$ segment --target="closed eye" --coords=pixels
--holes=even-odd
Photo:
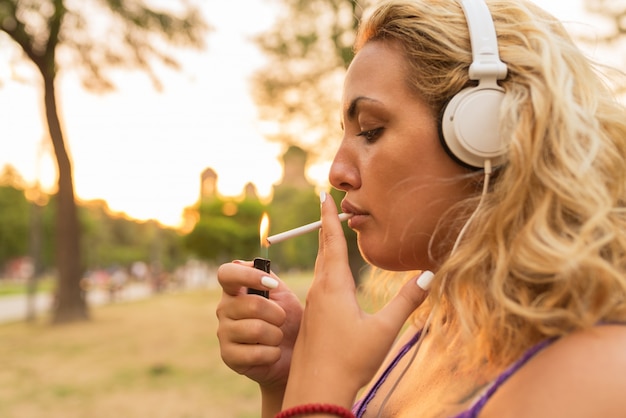
[[[365,138],[367,142],[373,143],[374,142],[381,136],[384,129],[383,127],[373,129],[359,132],[356,136],[361,136]]]

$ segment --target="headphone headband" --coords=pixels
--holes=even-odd
[[[473,80],[479,80],[494,77],[499,80],[505,78],[507,73],[507,66],[500,60],[495,29],[492,17],[488,8],[485,2],[481,0],[460,0],[461,6],[465,15],[469,31],[472,51],[473,61],[469,69],[469,78]]]
[[[504,90],[496,81],[507,77],[507,65],[500,60],[494,23],[490,12],[484,0],[458,0],[464,12],[469,31],[472,55],[472,62],[469,68],[469,79],[478,81],[478,86],[465,88],[453,96],[443,110],[440,129],[440,137],[444,149],[460,164],[473,168],[484,168],[488,160],[495,166],[504,162],[508,144],[499,137],[499,115],[502,101],[504,97]]]

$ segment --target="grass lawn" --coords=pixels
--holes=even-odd
[[[27,292],[27,287],[26,283],[22,282],[16,282],[11,280],[0,278],[0,297],[5,296],[19,294],[23,294]],[[43,293],[52,291],[55,285],[54,279],[50,278],[44,278],[37,281],[36,291]]]
[[[0,325],[0,418],[145,418],[250,418],[259,416],[260,398],[256,384],[228,369],[220,360],[216,330],[215,308],[220,296],[219,289],[181,293],[163,294],[146,300],[113,304],[92,308],[92,321],[59,326],[50,326],[44,318],[35,324],[15,323]],[[310,276],[293,277],[293,286],[304,293]]]

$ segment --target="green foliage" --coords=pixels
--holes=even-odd
[[[313,188],[277,187],[273,200],[268,208],[256,199],[248,199],[238,202],[232,200],[216,199],[202,203],[199,208],[200,220],[188,235],[181,235],[178,231],[163,227],[153,221],[141,222],[111,213],[104,201],[90,201],[79,206],[80,223],[83,231],[81,247],[84,257],[84,265],[87,270],[114,266],[129,266],[136,261],[143,261],[153,265],[157,264],[170,271],[184,263],[190,254],[211,262],[220,263],[234,259],[249,259],[264,255],[259,248],[259,223],[263,212],[267,211],[270,217],[270,234],[281,232],[319,219],[319,202],[317,194]],[[0,252],[0,267],[11,258],[29,255],[29,238],[35,232],[31,228],[32,204],[25,199],[24,191],[7,186],[0,186]],[[277,272],[312,269],[316,258],[319,236],[313,232],[270,247],[269,257],[272,261],[272,268]],[[49,203],[39,208],[41,248],[39,264],[45,272],[54,267],[54,237],[55,233],[54,212],[57,197],[51,196]],[[344,224],[344,231],[349,243],[349,254],[355,273],[363,264],[355,244],[355,233]],[[335,202],[340,202],[343,193],[333,190]]]
[[[249,259],[260,255],[259,225],[262,215],[266,208],[258,199],[246,199],[240,202],[216,198],[201,203],[198,210],[200,219],[193,229],[184,239],[186,249],[202,259],[219,263],[237,258],[242,259]]]
[[[319,205],[319,199],[313,187],[309,188],[286,187],[276,187],[273,199],[269,207],[271,234],[277,233],[319,220],[320,216]],[[312,231],[311,233],[285,241],[270,247],[270,257],[272,261],[273,268],[276,272],[295,268],[300,269],[311,269],[314,265],[318,247],[318,234]]]
[[[30,204],[26,199],[22,191],[9,186],[0,186],[0,267],[7,261],[12,258],[26,255],[28,251],[29,223]]]
[[[22,282],[0,280],[0,297],[12,295],[22,295],[26,294],[28,290],[26,285]],[[44,293],[50,293],[54,290],[55,286],[55,280],[50,277],[42,277],[37,283],[37,292]]]
[[[85,267],[89,269],[114,265],[127,266],[136,261],[156,263],[169,270],[183,263],[187,256],[182,244],[182,238],[179,232],[161,226],[153,221],[141,222],[110,213],[105,201],[92,201],[79,206],[79,217],[83,232],[81,245]],[[57,196],[51,196],[49,203],[42,207],[36,207],[26,199],[24,191],[10,186],[0,186],[0,269],[9,259],[31,255],[29,244],[33,234],[38,234],[41,244],[40,260],[36,260],[44,271],[54,267],[54,238],[56,231],[54,215]],[[33,221],[34,215],[39,216],[38,226]]]
[[[87,268],[104,267],[115,265],[128,266],[136,261],[144,261],[154,264],[156,263],[170,270],[183,262],[185,257],[182,247],[182,239],[178,232],[161,226],[154,221],[140,222],[110,213],[105,202],[101,201],[93,201],[80,207],[80,218],[83,231],[82,249]]]

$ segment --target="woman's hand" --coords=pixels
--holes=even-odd
[[[348,264],[347,247],[344,235],[338,218],[335,204],[323,192],[321,196],[322,225],[318,255],[315,268],[315,279],[308,293],[302,323],[295,347],[283,408],[310,402],[332,403],[350,408],[359,389],[371,380],[380,366],[407,318],[426,298],[427,292],[418,286],[414,279],[404,285],[396,297],[378,313],[372,315],[364,312],[357,303],[355,284]]]
[[[219,322],[217,331],[222,359],[231,369],[259,383],[262,389],[277,390],[282,395],[288,376],[294,343],[299,330],[303,307],[298,299],[277,276],[253,268],[251,262],[237,261],[220,266],[218,273],[218,280],[223,290],[222,296],[216,311]],[[247,293],[247,287],[258,289],[270,289],[270,299]]]

